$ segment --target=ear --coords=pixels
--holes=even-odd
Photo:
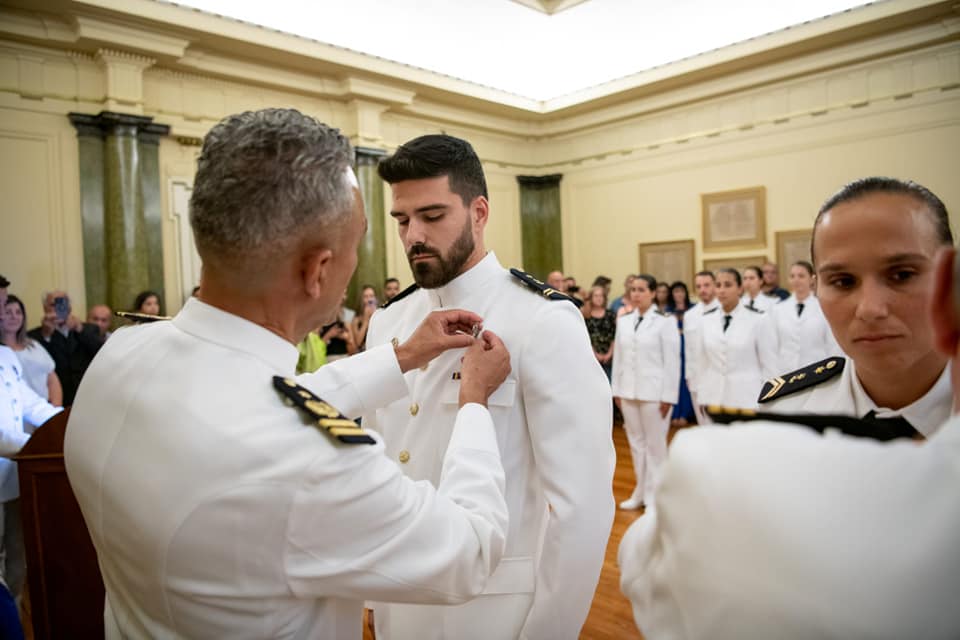
[[[935,260],[933,294],[929,311],[934,334],[934,344],[940,352],[952,358],[957,355],[958,347],[960,343],[960,319],[957,315],[954,276],[954,262],[956,258],[956,250],[952,248],[945,248],[940,251]]]
[[[477,196],[471,203],[470,211],[472,218],[472,222],[476,229],[481,231],[484,229],[489,217],[489,204],[487,198],[483,196]]]
[[[315,300],[320,298],[327,284],[332,264],[333,253],[331,249],[325,248],[317,248],[306,251],[301,261],[301,273],[303,290],[308,297]]]

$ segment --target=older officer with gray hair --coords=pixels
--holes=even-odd
[[[296,380],[297,344],[310,329],[331,321],[357,262],[356,250],[367,225],[348,142],[339,132],[293,110],[270,109],[227,117],[205,136],[191,201],[191,222],[203,264],[202,289],[173,320],[119,330],[100,352],[80,387],[66,435],[66,468],[95,545],[107,592],[105,619],[108,638],[186,637],[227,638],[360,638],[363,599],[446,604],[462,602],[481,592],[503,553],[507,527],[503,470],[486,401],[510,372],[509,357],[500,339],[488,331],[475,338],[470,331],[482,318],[456,309],[430,314],[405,343],[375,348]],[[403,372],[420,367],[448,348],[465,348],[457,415],[438,488],[408,480],[384,454],[379,437],[348,418],[406,395]]]

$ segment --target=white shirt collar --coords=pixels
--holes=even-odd
[[[701,309],[701,315],[711,310],[716,308],[720,308],[720,304],[717,298],[716,297],[709,303],[698,302],[698,305]]]
[[[854,370],[851,373],[851,383],[856,415],[862,417],[871,411],[876,411],[876,417],[885,418],[901,416],[923,435],[928,436],[935,432],[949,418],[952,406],[952,391],[950,379],[951,366],[949,362],[938,379],[926,394],[909,405],[899,410],[879,407],[866,392]],[[847,366],[854,367],[853,361],[848,358]]]
[[[503,268],[498,261],[493,251],[489,251],[483,259],[467,271],[461,274],[445,285],[435,289],[426,289],[433,308],[456,308],[461,306],[479,291],[491,278],[503,273]]]
[[[190,298],[172,322],[178,329],[204,340],[235,350],[246,352],[264,361],[280,375],[294,376],[299,355],[297,347],[278,335],[248,320],[205,303],[196,298]]]

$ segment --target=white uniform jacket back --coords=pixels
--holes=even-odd
[[[633,605],[635,620],[646,637],[666,640],[725,639],[905,639],[953,640],[960,637],[960,553],[956,552],[960,531],[960,418],[954,417],[928,443],[903,440],[883,443],[844,436],[831,429],[822,436],[806,427],[767,423],[683,430],[674,438],[653,513],[649,511],[629,528],[620,545],[621,587]]]
[[[702,317],[699,335],[701,357],[697,363],[698,392],[697,401],[702,405],[717,405],[750,409],[756,407],[759,393],[764,381],[773,375],[776,365],[775,339],[772,325],[765,314],[747,309],[740,303],[729,313],[732,317],[728,329],[723,331],[724,313],[722,306]]]
[[[811,294],[803,302],[804,306],[802,314],[797,314],[797,300],[794,295],[774,305],[771,314],[774,323],[778,346],[777,365],[777,373],[785,373],[796,369],[808,363],[818,361],[831,356],[841,356],[842,352],[835,340],[816,296]]]
[[[410,481],[383,454],[383,444],[343,444],[328,437],[298,408],[285,405],[271,378],[276,375],[293,377],[299,353],[294,346],[268,330],[192,298],[174,320],[118,330],[102,348],[83,378],[66,433],[65,458],[67,472],[97,551],[107,595],[105,618],[108,638],[360,639],[362,603],[368,597],[417,602],[461,602],[478,593],[501,555],[507,527],[502,479],[490,417],[481,405],[466,405],[455,428],[440,490]],[[347,416],[400,396],[406,389],[392,349],[388,346],[325,367],[300,381]]]
[[[481,597],[459,607],[376,606],[377,640],[449,638],[490,640],[524,638],[551,640],[576,638],[588,612],[599,576],[615,509],[611,486],[616,457],[611,437],[612,409],[610,386],[593,353],[581,313],[570,301],[545,299],[502,268],[491,251],[481,262],[440,289],[419,290],[373,315],[367,345],[406,340],[430,311],[440,308],[463,308],[484,317],[484,327],[501,336],[511,355],[512,373],[488,401],[504,465],[510,525],[505,556]],[[382,410],[365,414],[362,423],[383,433],[387,453],[410,478],[438,483],[446,447],[457,404],[461,352],[449,351],[423,369],[406,373],[408,395]]]
[[[699,338],[704,315],[713,310],[719,308],[719,302],[715,299],[709,303],[697,303],[685,312],[683,318],[684,344],[686,365],[685,372],[688,389],[693,393],[697,391],[699,363],[703,357],[700,351],[702,344]]]
[[[634,400],[676,404],[679,394],[680,372],[680,340],[676,320],[672,315],[665,315],[651,305],[639,323],[640,315],[638,309],[621,317],[617,320],[612,375],[613,396]]]

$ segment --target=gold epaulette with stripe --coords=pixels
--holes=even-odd
[[[829,380],[842,372],[845,365],[845,357],[830,357],[794,371],[774,378],[765,382],[758,399],[758,403],[764,403],[787,396]]]
[[[860,419],[849,416],[810,414],[788,414],[766,413],[743,409],[708,406],[705,410],[715,424],[728,424],[736,422],[769,421],[804,426],[821,433],[828,429],[836,429],[848,436],[865,438],[881,441],[888,441],[900,438],[915,439],[923,439],[919,433],[911,427],[894,420],[878,420]]]
[[[384,302],[381,306],[381,308],[386,309],[391,305],[403,299],[419,289],[419,285],[413,284],[408,287],[389,300]]]
[[[172,320],[172,317],[147,314],[135,312],[115,311],[114,315],[118,317],[126,319],[138,324]]]
[[[526,285],[531,290],[541,295],[548,300],[564,300],[573,303],[576,307],[581,308],[583,302],[555,289],[546,284],[523,271],[515,268],[510,268],[510,273]]]
[[[287,402],[300,408],[315,420],[315,425],[333,438],[341,442],[349,444],[375,444],[375,440],[355,422],[342,415],[338,410],[289,378],[274,376],[273,381],[274,387],[284,395]]]

